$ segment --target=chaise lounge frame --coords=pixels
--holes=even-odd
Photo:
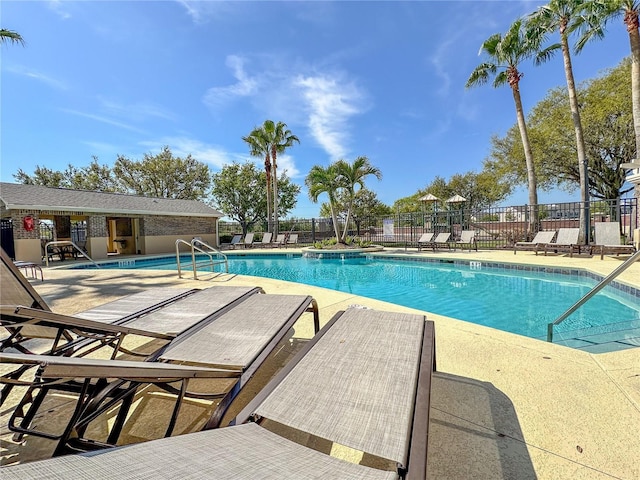
[[[80,471],[94,479],[117,477],[127,480],[152,475],[156,478],[241,478],[246,479],[343,478],[377,480],[426,479],[431,375],[435,368],[435,326],[422,316],[368,310],[350,309],[336,315],[238,415],[230,427],[182,435],[86,455],[71,455],[2,469],[3,479],[40,478],[45,475],[68,475]],[[319,443],[333,442],[357,449],[377,459],[380,453],[399,459],[396,466],[389,470],[349,462],[326,454],[300,442],[302,438],[315,435],[313,426],[301,431],[296,440],[280,436],[309,416],[310,424],[320,418],[328,429]],[[333,375],[315,376],[325,364],[320,360],[324,352],[336,349],[337,359],[343,353],[350,360],[362,352],[375,363],[352,382],[344,382],[351,364],[338,368],[333,363]],[[364,402],[341,402],[345,398],[364,393],[359,385],[366,385],[381,392],[383,399],[373,398],[368,417],[351,423],[357,427],[379,425],[369,429],[369,435],[363,437],[343,427],[349,416],[363,412]],[[337,401],[327,403],[318,395],[292,399],[289,393],[301,377],[316,380],[330,389],[326,393]],[[279,422],[266,416],[278,408],[288,412],[285,428],[276,433]],[[376,360],[375,351],[382,342],[387,350],[395,343],[398,347],[393,356]],[[402,406],[398,413],[409,417],[407,422],[393,421],[396,402],[387,402],[389,398],[397,399]],[[408,361],[411,366],[411,383],[395,377],[406,373],[402,367]],[[395,442],[387,437],[396,433],[404,439],[400,448],[394,448]],[[409,355],[402,351],[402,340],[412,339]],[[421,321],[424,327],[416,337],[415,325]],[[393,385],[387,382],[396,379]]]

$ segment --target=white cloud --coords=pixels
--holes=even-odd
[[[145,133],[144,131],[138,128],[123,122],[118,121],[110,118],[98,115],[78,111],[69,109],[61,109],[61,111],[74,115],[83,117],[88,118],[93,120],[111,125],[128,130],[139,133]]]
[[[345,156],[348,151],[349,131],[349,120],[352,116],[362,113],[363,109],[359,106],[363,100],[363,94],[353,81],[343,81],[338,77],[325,75],[309,76],[300,75],[294,82],[294,86],[300,89],[308,116],[308,126],[313,137],[334,160]]]
[[[63,10],[63,6],[62,8],[63,2],[60,0],[50,0],[48,3],[49,8],[57,14],[64,20],[71,18],[71,14],[67,11]]]
[[[129,105],[99,97],[99,101],[100,101],[104,110],[114,115],[123,116],[137,120],[143,120],[152,117],[160,118],[168,120],[174,120],[175,116],[171,113],[156,105],[143,103],[137,103]]]
[[[258,82],[255,77],[250,77],[247,73],[244,68],[245,59],[235,55],[229,55],[226,60],[226,65],[233,71],[233,75],[238,80],[235,84],[224,87],[213,87],[208,90],[204,97],[205,104],[212,106],[218,106],[226,103],[238,97],[247,97],[256,94],[258,90]]]
[[[224,87],[213,87],[208,90],[204,98],[204,103],[212,109],[217,110],[234,101],[243,100],[262,116],[276,120],[284,117],[291,129],[296,131],[296,125],[303,124],[308,128],[311,135],[321,148],[326,151],[330,158],[337,159],[346,156],[349,150],[350,132],[351,128],[350,121],[353,116],[363,113],[368,108],[365,91],[344,72],[332,71],[331,66],[326,66],[321,70],[302,63],[293,61],[272,54],[253,58],[251,63],[239,55],[228,55],[226,63],[237,80],[235,84]],[[250,65],[254,67],[253,71],[248,70]]]
[[[68,86],[64,82],[39,72],[31,70],[26,67],[22,66],[11,66],[6,69],[7,71],[15,74],[24,76],[29,78],[43,83],[49,86],[58,90],[68,90]]]
[[[301,174],[300,170],[296,166],[293,157],[285,154],[277,157],[277,167],[278,177],[285,171],[289,178],[300,178]],[[262,161],[259,165],[263,166]]]
[[[194,23],[198,25],[205,24],[212,19],[217,19],[222,18],[237,10],[241,12],[246,8],[251,8],[251,5],[246,6],[242,4],[250,2],[243,2],[237,1],[231,2],[227,1],[199,0],[176,0],[176,2],[184,7],[187,13],[191,18]]]
[[[207,163],[218,169],[235,161],[244,161],[244,157],[238,154],[226,151],[216,146],[206,144],[198,140],[187,137],[165,137],[157,140],[142,142],[140,144],[151,149],[158,152],[165,146],[169,146],[172,152],[175,156],[184,157],[190,155],[196,160]]]

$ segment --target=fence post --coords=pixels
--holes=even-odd
[[[311,221],[311,229],[312,243],[315,243],[316,241],[316,222],[315,218],[312,218]]]

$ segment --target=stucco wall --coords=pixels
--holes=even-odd
[[[41,243],[39,239],[20,239],[16,238],[14,242],[15,254],[15,259],[23,261],[27,261],[40,264],[42,260],[41,250]]]

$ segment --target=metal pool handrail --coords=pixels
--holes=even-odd
[[[45,244],[44,249],[45,259],[45,263],[48,268],[49,264],[49,256],[48,247],[51,245],[64,245],[71,246],[81,255],[91,262],[96,268],[100,268],[100,265],[98,264],[91,258],[76,244],[72,241],[50,241]],[[63,254],[61,253],[61,259]]]
[[[554,326],[558,325],[606,286],[619,275],[630,267],[634,262],[640,258],[640,250],[638,250],[629,258],[595,286],[564,313],[553,322],[548,324],[547,331],[547,342],[553,342],[553,332]]]
[[[180,255],[179,247],[181,243],[191,247],[192,264],[194,279],[197,279],[197,263],[195,257],[196,250],[201,253],[207,255],[209,258],[208,265],[213,266],[217,264],[225,264],[225,272],[228,273],[228,260],[225,254],[198,238],[194,238],[190,243],[180,239],[176,240],[175,244],[176,246],[176,260],[179,279],[182,278]],[[206,251],[202,248],[196,246],[196,243],[205,247],[210,251]],[[214,259],[214,254],[216,257],[221,256],[222,260]]]

